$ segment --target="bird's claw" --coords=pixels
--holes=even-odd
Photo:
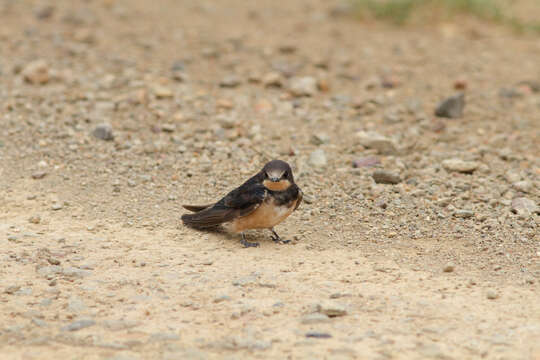
[[[259,247],[259,243],[255,242],[250,242],[246,240],[243,234],[242,233],[241,243],[245,248],[254,247]]]
[[[275,243],[287,244],[290,243],[290,240],[282,240],[278,234],[274,231],[272,229],[273,236],[272,234],[271,238]]]

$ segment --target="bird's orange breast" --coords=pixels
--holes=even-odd
[[[290,204],[278,206],[274,202],[272,198],[271,200],[264,201],[258,208],[248,215],[234,220],[227,226],[231,232],[241,232],[250,229],[260,229],[271,228],[278,224],[287,218],[294,210],[297,200],[292,201]]]

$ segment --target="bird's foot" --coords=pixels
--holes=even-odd
[[[240,241],[242,245],[246,248],[253,247],[259,247],[259,243],[255,242],[250,242],[246,240],[244,234],[242,234],[241,241]]]
[[[290,243],[290,240],[282,240],[278,234],[272,229],[271,230],[273,234],[271,237],[272,240],[276,243],[286,244]]]

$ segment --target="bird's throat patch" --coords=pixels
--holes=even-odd
[[[263,181],[263,185],[268,189],[272,191],[282,191],[287,190],[290,186],[291,184],[289,180],[285,179],[283,180],[278,181],[280,182],[274,182],[269,180],[265,180]]]

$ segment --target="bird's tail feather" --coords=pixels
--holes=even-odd
[[[184,214],[181,218],[184,224],[191,227],[203,229],[206,228],[214,227],[224,222],[231,220],[234,213],[231,209],[217,209],[210,207],[212,208],[206,208],[192,214]]]
[[[185,209],[194,212],[199,212],[212,206],[214,205],[212,204],[209,204],[205,205],[182,205]]]

